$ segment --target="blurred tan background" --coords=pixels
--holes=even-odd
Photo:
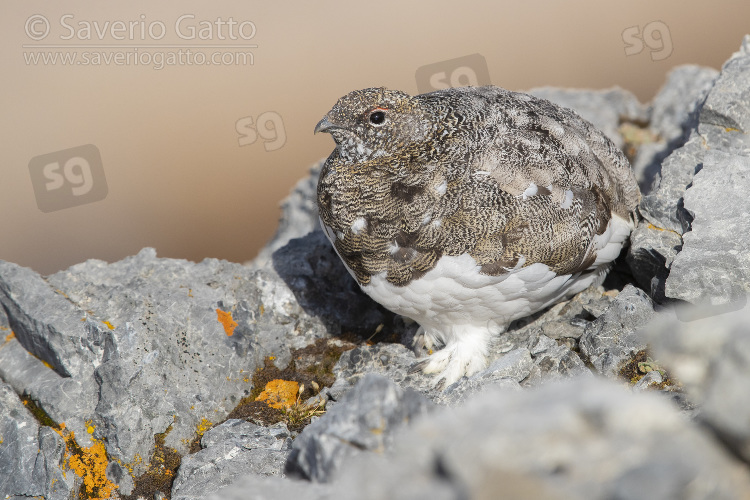
[[[208,256],[237,261],[251,259],[274,232],[279,214],[278,203],[313,162],[329,154],[334,144],[329,136],[313,136],[313,127],[341,95],[355,89],[381,85],[417,93],[416,70],[423,66],[476,53],[485,57],[491,83],[518,91],[540,86],[603,88],[618,85],[635,93],[643,102],[651,99],[672,67],[689,62],[719,68],[750,30],[750,2],[743,0],[714,3],[691,0],[607,2],[595,1],[478,2],[453,0],[426,3],[384,2],[374,4],[328,1],[290,3],[230,2],[184,2],[168,6],[151,2],[68,2],[64,5],[31,1],[3,3],[1,21],[3,84],[0,134],[3,139],[0,191],[0,259],[16,262],[47,274],[89,258],[115,261],[152,245],[160,256],[200,260]],[[71,197],[70,188],[87,180],[78,166],[65,171],[66,150],[89,144],[97,146],[107,183],[102,200],[86,202],[88,195]],[[155,69],[156,52],[166,53],[190,50],[193,58]],[[39,168],[53,164],[46,178],[50,184],[32,184],[31,163]],[[54,53],[74,53],[74,63],[42,61]],[[217,51],[225,64],[196,64]],[[39,194],[53,205],[47,213],[40,210]],[[151,64],[133,63],[134,55],[153,59]],[[253,55],[242,64],[234,64],[240,52]],[[102,179],[94,177],[95,188],[102,199]],[[120,64],[103,60],[122,52]],[[252,45],[256,47],[216,47],[212,45]],[[80,205],[56,209],[68,202]],[[92,53],[101,53],[98,65]]]

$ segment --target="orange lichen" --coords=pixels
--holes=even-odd
[[[222,324],[224,329],[227,336],[232,336],[235,328],[239,325],[235,322],[232,317],[231,312],[226,312],[216,308],[217,316],[218,321]]]
[[[267,383],[263,391],[257,396],[256,401],[264,401],[269,406],[276,409],[287,409],[295,404],[299,390],[299,383],[294,381],[288,381],[279,379],[275,379]]]
[[[116,487],[106,476],[106,470],[108,463],[106,455],[106,451],[103,443],[94,440],[93,446],[86,448],[82,448],[83,453],[79,455],[72,455],[69,460],[69,466],[77,475],[83,479],[83,483],[87,490],[98,498],[109,498]]]
[[[64,423],[60,423],[59,429],[53,429],[63,438],[65,445],[65,456],[68,468],[82,479],[82,492],[87,498],[96,499],[106,499],[111,497],[117,486],[106,478],[106,471],[108,461],[104,444],[99,440],[92,438],[92,445],[88,447],[80,447],[75,440],[75,432],[67,431]]]
[[[103,321],[103,322],[110,330],[114,330],[116,328],[108,321]]]
[[[15,334],[12,330],[11,333],[6,336],[4,342],[5,344],[14,338],[15,338]]]

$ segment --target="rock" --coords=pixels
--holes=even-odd
[[[274,476],[267,477],[252,475],[248,475],[235,482],[206,497],[209,500],[329,500],[331,488],[329,484],[313,483],[306,481],[286,479]]]
[[[657,498],[724,499],[748,498],[750,476],[747,470],[699,427],[683,419],[671,405],[656,394],[634,394],[617,384],[590,377],[548,384],[540,388],[521,392],[497,391],[477,395],[461,407],[424,416],[402,431],[395,447],[383,455],[362,455],[343,469],[331,499],[351,498],[352,490],[363,500],[380,499],[430,498],[433,493],[439,498],[578,498],[605,499]]]
[[[712,150],[705,155],[703,169],[695,175],[692,185],[687,191],[684,198],[685,209],[695,216],[691,230],[683,235],[683,249],[675,258],[666,282],[665,292],[667,296],[691,302],[727,303],[738,302],[740,308],[746,301],[746,295],[750,290],[750,240],[745,235],[750,234],[750,201],[746,194],[750,186],[750,156],[743,157]]]
[[[604,314],[587,326],[580,342],[581,351],[598,372],[606,376],[614,378],[618,376],[621,366],[636,353],[647,348],[637,331],[651,319],[654,313],[653,304],[648,295],[638,288],[628,285],[623,291],[618,294],[614,301]]]
[[[675,308],[660,314],[658,319],[643,331],[644,339],[652,346],[653,354],[683,385],[689,398],[698,407],[697,418],[716,433],[718,437],[748,463],[750,463],[750,399],[746,396],[750,382],[750,337],[747,333],[747,326],[750,321],[750,306],[746,304],[736,311],[722,310],[709,306]]]
[[[353,332],[368,337],[375,332],[379,325],[387,325],[393,329],[395,315],[375,302],[362,292],[356,282],[349,274],[330,243],[320,229],[299,238],[292,239],[283,247],[273,253],[272,261],[273,265],[274,279],[292,290],[296,300],[306,313],[323,321],[331,334],[338,335],[347,332]]]
[[[697,122],[697,111],[702,105],[718,74],[713,68],[689,65],[675,67],[668,75],[667,80],[650,104],[649,130],[658,137],[658,141],[641,145],[632,164],[643,193],[648,194],[652,189],[654,181],[658,179],[663,160],[673,151],[684,144]]]
[[[591,372],[577,353],[571,350],[568,346],[559,344],[545,335],[541,335],[536,344],[531,347],[534,361],[534,366],[530,372],[529,378],[523,382],[525,386],[532,386],[544,382],[570,377],[579,377],[592,376]]]
[[[663,383],[663,377],[661,373],[657,370],[653,370],[644,375],[632,388],[634,392],[642,392],[653,386],[657,386]]]
[[[660,180],[657,188],[651,194],[644,196],[639,207],[640,212],[643,218],[658,229],[670,230],[682,235],[686,227],[687,222],[682,203],[682,199],[687,188],[696,172],[702,168],[703,157],[705,153],[705,145],[704,140],[695,130],[686,143],[681,147],[672,152],[662,163]]]
[[[394,430],[430,410],[431,405],[425,397],[410,389],[404,390],[383,376],[368,374],[347,394],[342,401],[323,416],[305,428],[295,441],[287,463],[286,474],[325,483],[335,477],[340,467],[354,456],[367,450],[381,452],[392,446]]]
[[[347,390],[355,385],[368,373],[374,373],[383,375],[403,388],[413,389],[433,400],[438,397],[440,391],[433,387],[433,377],[419,371],[409,372],[418,361],[414,353],[402,344],[388,343],[380,343],[369,346],[364,345],[343,353],[333,370],[341,391],[345,386]]]
[[[9,382],[18,393],[28,393],[52,418],[74,432],[80,446],[91,446],[91,437],[105,441],[110,460],[131,466],[134,477],[144,472],[154,446],[154,434],[167,432],[164,445],[184,455],[202,420],[216,421],[229,413],[250,390],[249,376],[272,354],[282,366],[290,360],[290,349],[303,347],[328,333],[322,321],[306,315],[286,285],[275,275],[210,258],[198,264],[172,259],[157,259],[154,251],[148,248],[137,255],[112,264],[92,260],[43,279],[32,271],[9,263],[0,263],[0,300],[16,336],[0,350],[0,377]]]
[[[624,145],[624,140],[618,128],[623,121],[638,122],[648,122],[648,109],[629,91],[616,87],[611,89],[597,91],[591,90],[561,89],[544,87],[532,89],[528,93],[540,98],[546,99],[557,104],[574,110],[582,117],[590,122],[601,131],[621,149]]]
[[[498,385],[511,390],[520,390],[520,382],[529,376],[533,363],[529,350],[525,348],[518,348],[503,355],[495,361],[486,369],[470,377],[459,380],[439,393],[435,399],[439,403],[450,405],[460,404],[471,395]]]
[[[258,268],[267,267],[271,261],[273,252],[283,247],[292,239],[302,237],[315,230],[320,228],[317,207],[316,196],[317,184],[320,170],[325,160],[321,160],[309,169],[309,175],[299,180],[290,193],[281,203],[281,215],[278,227],[273,237],[261,250],[256,258],[245,264]]]
[[[39,425],[33,416],[10,386],[0,380],[0,472],[0,498],[20,498],[41,497],[52,500],[65,500],[71,497],[74,490],[76,474],[64,474],[59,465],[63,460],[65,445],[61,436],[49,427]]]
[[[712,155],[709,160],[714,167],[698,178],[699,189],[694,199],[705,195],[723,176],[721,169],[714,168],[719,160],[723,166],[726,158],[720,160],[721,153],[747,157],[750,150],[750,118],[746,112],[750,107],[750,95],[746,83],[750,75],[750,35],[743,41],[743,48],[725,63],[720,74],[708,92],[704,103],[696,108],[698,119],[686,143],[674,151],[663,161],[656,189],[644,196],[639,209],[648,224],[639,228],[632,234],[629,259],[640,285],[649,290],[660,303],[672,298],[683,298],[674,294],[693,293],[685,289],[666,291],[672,263],[677,262],[677,274],[683,274],[685,269],[692,269],[689,263],[691,252],[682,257],[672,249],[677,248],[676,237],[690,232],[694,218],[711,218],[706,211],[718,208],[699,204],[689,211],[684,205],[687,192],[695,188],[694,179],[704,167],[704,159],[709,149]],[[695,238],[691,244],[698,253],[702,247]],[[706,72],[701,78],[706,86],[712,75]],[[711,267],[723,267],[725,263],[715,263]],[[680,247],[677,251],[681,253],[686,248]],[[721,201],[727,199],[722,192]]]
[[[206,432],[201,441],[203,449],[183,458],[172,488],[172,500],[203,499],[220,488],[249,473],[259,476],[282,476],[287,457],[291,448],[291,439],[289,431],[283,423],[268,427],[263,427],[241,420],[231,419]]]
[[[674,141],[684,141],[694,124],[696,110],[700,108],[708,92],[714,84],[719,72],[712,68],[693,65],[682,65],[671,70],[667,76],[667,80],[652,101],[650,105],[651,110],[649,127],[658,134],[663,141],[668,144]]]
[[[510,379],[519,382],[528,376],[532,363],[531,355],[529,350],[525,348],[518,348],[504,355],[495,361],[485,370],[472,377],[476,380],[485,379],[494,381],[501,379]]]
[[[728,128],[746,135],[750,130],[750,89],[747,85],[747,77],[750,72],[750,35],[745,35],[740,50],[732,55],[730,59],[725,62],[715,86],[709,94],[700,113],[700,122],[704,124],[715,125],[721,128]]]
[[[658,303],[663,303],[667,300],[665,293],[666,280],[669,275],[669,270],[676,256],[682,248],[682,238],[679,232],[654,226],[646,220],[641,222],[630,235],[631,244],[626,256],[626,260],[637,283]]]

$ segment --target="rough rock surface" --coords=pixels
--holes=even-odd
[[[632,165],[644,194],[651,192],[655,180],[659,177],[662,161],[673,151],[684,144],[697,120],[696,110],[700,109],[707,93],[713,85],[718,74],[715,69],[692,65],[685,65],[674,68],[667,76],[667,80],[655,97],[649,107],[649,130],[659,138],[655,142],[643,145],[638,151],[633,160]]]
[[[688,66],[674,70],[652,103],[643,106],[627,91],[566,91],[539,89],[533,93],[571,107],[608,133],[632,158],[645,194],[640,209],[644,219],[633,234],[626,264],[620,258],[604,284],[513,324],[492,344],[487,369],[445,388],[435,387],[433,378],[411,370],[425,353],[410,350],[417,326],[381,308],[359,290],[318,228],[314,204],[316,171],[299,183],[283,205],[282,222],[275,238],[249,267],[210,259],[200,263],[157,258],[151,249],[112,265],[92,260],[45,278],[12,263],[0,262],[0,498],[66,498],[93,491],[84,485],[108,479],[118,485],[112,499],[143,491],[143,477],[159,479],[147,496],[181,498],[351,498],[356,488],[358,498],[749,498],[750,412],[745,395],[749,383],[748,308],[750,207],[742,194],[750,188],[750,37],[720,72]],[[324,371],[327,382],[308,401],[326,400],[326,412],[298,433],[285,409],[273,414],[289,422],[224,420],[238,404],[263,404],[249,399],[256,369],[278,373],[294,365]],[[326,359],[318,343],[357,347]],[[161,452],[182,456],[177,470],[164,470]],[[674,300],[702,303],[701,308],[671,309]],[[296,410],[309,411],[297,398]]]
[[[272,259],[272,272],[274,277],[278,276],[293,293],[298,304],[306,313],[323,321],[331,333],[336,334],[351,332],[369,336],[381,325],[386,325],[390,328],[396,328],[394,314],[378,305],[362,292],[346,270],[322,231],[318,229],[302,237],[290,240],[285,246],[274,252]]]
[[[750,399],[747,394],[750,383],[750,336],[747,329],[750,324],[750,306],[746,303],[735,310],[707,305],[696,308],[681,308],[664,312],[652,326],[644,331],[644,337],[653,347],[654,354],[684,385],[692,401],[698,405],[697,418],[715,432],[717,436],[750,465]]]
[[[637,333],[652,317],[654,312],[653,303],[647,294],[629,284],[616,298],[604,314],[588,325],[580,341],[581,351],[589,360],[599,373],[612,377],[617,376],[623,364],[631,358],[638,352],[645,349],[646,345]]]
[[[183,458],[176,478],[172,487],[172,500],[197,500],[205,498],[219,487],[228,485],[238,478],[248,474],[259,476],[282,476],[285,464],[291,448],[292,439],[286,425],[281,423],[268,427],[263,427],[243,420],[231,419],[206,432],[201,439],[202,450]],[[207,476],[211,476],[211,481],[206,481]]]
[[[401,426],[429,411],[431,403],[415,390],[403,389],[385,377],[368,373],[345,397],[342,402],[306,428],[295,441],[287,465],[287,474],[319,482],[326,482],[334,478],[341,466],[363,451],[384,451],[391,444],[394,432]]]
[[[131,466],[135,476],[143,472],[154,447],[154,435],[169,430],[164,444],[184,455],[202,420],[214,422],[226,415],[251,388],[248,379],[268,355],[285,365],[290,359],[290,348],[300,348],[328,333],[320,319],[306,315],[288,288],[269,273],[255,272],[241,265],[209,259],[199,264],[170,259],[160,259],[149,249],[115,264],[92,260],[45,278],[28,269],[8,263],[0,263],[0,301],[15,335],[0,348],[0,376],[18,392],[33,397],[52,419],[74,432],[80,446],[92,446],[91,437],[105,441],[109,458]]]
[[[47,499],[64,500],[70,498],[75,486],[74,475],[64,475],[58,464],[63,459],[64,446],[62,437],[49,427],[39,425],[36,420],[10,386],[0,381],[0,492],[4,498],[13,497],[43,497]]]
[[[640,210],[645,220],[632,235],[629,262],[640,285],[650,292],[657,302],[666,302],[669,298],[697,302],[734,300],[740,291],[750,291],[748,264],[742,260],[748,249],[745,238],[735,237],[748,230],[748,218],[741,216],[747,209],[737,183],[742,184],[750,151],[750,94],[746,83],[750,77],[750,36],[746,36],[741,49],[725,63],[720,74],[697,109],[698,117],[685,144],[671,153],[662,163],[656,188],[642,199]],[[732,285],[725,289],[718,283],[725,277],[731,277]],[[717,239],[724,242],[723,246],[716,243]],[[704,255],[712,257],[704,262]]]
[[[523,392],[496,389],[473,398],[455,410],[438,410],[422,417],[400,432],[392,449],[383,454],[362,454],[348,461],[327,493],[331,499],[351,498],[353,490],[363,500],[426,498],[450,499],[471,498],[526,499],[607,498],[634,499],[644,498],[727,499],[749,498],[750,476],[747,469],[699,426],[686,421],[669,403],[653,394],[634,394],[618,385],[592,378],[576,378]],[[245,482],[220,491],[223,498],[238,498],[241,490],[263,485],[268,492],[268,481],[246,478]],[[266,498],[285,498],[279,482],[279,495],[270,494]],[[283,486],[292,490],[296,484]]]

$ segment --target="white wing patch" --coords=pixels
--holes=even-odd
[[[351,228],[352,233],[356,235],[360,234],[360,233],[366,226],[367,222],[365,218],[363,217],[359,217],[352,223]]]
[[[563,201],[560,206],[563,209],[567,209],[571,208],[573,200],[573,192],[570,190],[566,190],[564,193],[565,197]]]
[[[538,193],[538,188],[536,184],[532,182],[530,184],[522,194],[523,200],[525,200],[529,197],[534,196]]]

